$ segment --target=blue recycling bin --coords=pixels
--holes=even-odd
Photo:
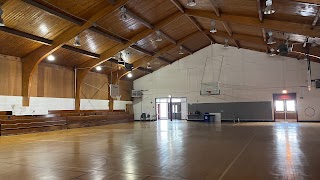
[[[210,117],[209,113],[205,112],[207,113],[204,113],[204,121],[208,121],[209,122],[210,121]]]

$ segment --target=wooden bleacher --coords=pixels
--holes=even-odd
[[[56,130],[78,128],[83,127],[98,126],[112,124],[120,123],[133,122],[134,120],[133,114],[126,113],[125,111],[115,111],[111,112],[103,110],[97,111],[91,110],[81,111],[68,110],[64,111],[49,111],[49,115],[43,116],[14,116],[10,115],[10,112],[0,112],[1,136],[5,135],[24,134],[38,132],[52,131]]]

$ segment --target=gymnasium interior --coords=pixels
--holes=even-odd
[[[314,0],[62,0],[0,0],[0,180],[7,180],[194,180],[289,180],[320,179],[320,78],[320,0]]]

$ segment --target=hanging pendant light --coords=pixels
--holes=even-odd
[[[215,21],[213,20],[211,20],[211,25],[210,32],[213,33],[217,32],[217,31],[215,27]]]
[[[150,62],[148,62],[147,65],[147,69],[151,69],[152,68]]]
[[[225,39],[225,41],[224,48],[228,48],[229,47],[228,40],[229,39]]]
[[[75,38],[74,46],[78,47],[81,46],[79,33]]]
[[[183,49],[183,48],[184,47],[180,46],[179,54],[182,55],[184,54]]]
[[[157,42],[161,42],[162,40],[161,36],[161,32],[160,31],[156,31],[157,35],[157,39],[156,40]]]
[[[3,11],[1,7],[0,8],[0,26],[5,26],[3,18],[2,19]]]
[[[272,36],[273,34],[270,30],[268,33],[269,37],[267,43],[269,45],[277,43],[276,42]]]
[[[276,54],[274,48],[271,48],[270,51],[270,55],[268,55],[272,57],[277,55]]]
[[[188,0],[187,6],[193,7],[197,5],[196,4],[195,0]]]
[[[124,6],[120,8],[120,20],[125,21],[128,19],[127,12],[127,10]]]
[[[264,11],[264,14],[267,15],[274,14],[275,12],[275,11],[272,6],[272,0],[266,0],[266,7]]]

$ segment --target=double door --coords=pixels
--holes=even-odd
[[[274,95],[274,120],[280,122],[294,122],[298,121],[297,107],[296,102],[296,94],[294,93],[290,93],[292,94],[278,94]]]

